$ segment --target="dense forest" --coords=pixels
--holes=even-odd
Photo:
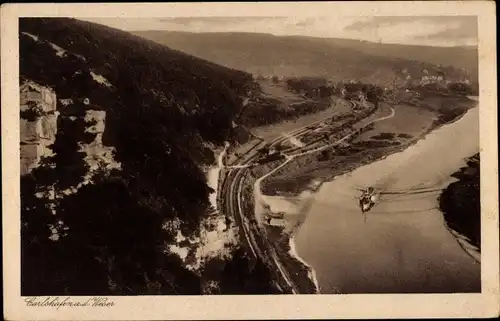
[[[202,167],[214,163],[214,154],[207,144],[218,147],[233,136],[232,119],[241,109],[241,97],[252,87],[252,76],[246,73],[229,69],[182,53],[122,31],[73,19],[57,19],[23,18],[19,20],[20,42],[20,77],[54,89],[58,99],[72,101],[67,106],[58,108],[57,136],[52,149],[56,156],[44,159],[41,166],[21,178],[22,260],[22,295],[48,295],[201,294],[201,273],[185,268],[179,256],[167,250],[176,232],[163,228],[166,221],[180,220],[180,228],[185,235],[197,235],[201,219],[209,206],[208,197],[210,191]],[[84,114],[87,109],[106,111],[106,128],[102,142],[116,149],[114,157],[122,165],[120,170],[103,170],[92,178],[94,184],[85,185],[74,194],[64,195],[64,191],[80,182],[88,169],[78,143],[92,141],[93,135],[85,132]],[[232,279],[230,293],[245,291],[255,274],[248,272]],[[239,268],[247,263],[246,253],[239,251],[226,269]],[[271,280],[255,279],[259,285],[253,292],[269,293]],[[51,228],[60,230],[58,241],[49,239]],[[51,200],[34,196],[39,192],[56,194]],[[107,83],[96,81],[95,74],[105,78]]]
[[[284,103],[278,99],[271,97],[258,97],[250,101],[237,120],[243,124],[249,126],[259,126],[273,124],[285,120],[295,119],[301,116],[326,109],[326,108],[330,107],[330,99],[326,97],[321,99],[308,100],[293,104],[288,104]]]
[[[473,245],[480,249],[481,247],[481,225],[480,218],[481,214],[480,195],[480,157],[478,153],[467,160],[467,166],[462,168],[451,176],[459,179],[447,187],[441,195],[439,199],[441,211],[443,211],[445,220],[449,227],[467,237]]]
[[[248,126],[259,126],[271,124],[286,120],[295,119],[301,116],[324,110],[332,106],[331,96],[342,97],[354,101],[360,101],[359,92],[363,95],[367,101],[377,106],[384,96],[384,91],[380,86],[358,82],[346,83],[329,83],[325,77],[289,77],[282,80],[274,80],[274,82],[283,82],[287,91],[297,94],[302,100],[291,103],[284,101],[276,97],[262,95],[258,88],[253,92],[257,94],[252,97],[247,105],[238,117],[239,122]],[[341,89],[345,89],[343,94]]]
[[[322,98],[328,97],[334,93],[333,88],[327,84],[327,80],[324,78],[302,77],[293,77],[286,80],[287,87],[290,91],[298,93],[303,93],[306,97],[313,98],[321,97]]]

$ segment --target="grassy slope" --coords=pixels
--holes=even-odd
[[[269,80],[260,80],[256,82],[260,88],[258,94],[252,96],[248,104],[242,111],[238,118],[238,122],[247,126],[255,127],[264,125],[277,124],[285,120],[293,120],[300,116],[313,114],[327,108],[330,104],[330,95],[325,95],[322,97],[308,97],[292,91],[288,88],[285,81],[279,81],[275,83]]]
[[[166,250],[177,232],[162,229],[163,222],[179,219],[184,235],[196,235],[200,219],[207,207],[209,191],[201,166],[214,162],[213,152],[205,146],[206,142],[218,145],[232,135],[231,121],[241,107],[240,96],[247,92],[251,75],[213,64],[119,30],[72,19],[30,19],[20,19],[20,77],[54,88],[58,99],[73,98],[73,103],[66,107],[59,106],[58,133],[53,148],[57,155],[45,162],[56,164],[55,168],[43,166],[21,180],[23,230],[22,228],[23,295],[71,294],[75,295],[122,294],[198,294],[201,289],[199,275],[186,269],[178,256]],[[87,170],[82,153],[78,151],[78,143],[85,140],[83,115],[85,109],[99,109],[107,112],[104,144],[116,147],[115,159],[122,164],[122,171],[103,173],[96,178],[97,184],[85,186],[77,193],[55,201],[57,216],[51,214],[46,202],[35,197],[34,193],[54,187],[57,194],[80,181]],[[56,224],[61,219],[69,228],[68,235],[56,242],[49,241],[48,224]],[[93,80],[91,72],[102,75],[113,85],[109,88]],[[51,43],[67,51],[58,57]],[[73,124],[66,116],[80,116]],[[84,98],[91,100],[89,106],[82,103]],[[36,35],[38,41],[22,33]]]
[[[392,82],[396,76],[401,78],[400,70],[407,68],[415,76],[419,77],[423,68],[433,69],[433,65],[452,66],[456,68],[465,68],[471,75],[472,80],[477,79],[477,63],[478,59],[477,48],[473,47],[444,48],[420,46],[381,44],[345,39],[331,39],[295,36],[275,36],[267,34],[233,33],[194,33],[155,31],[137,31],[133,33],[174,48],[223,65],[257,74],[291,76],[325,75],[339,79],[354,79],[385,84]],[[446,74],[454,77],[458,73],[455,69],[443,67]]]

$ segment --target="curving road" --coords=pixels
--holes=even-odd
[[[470,110],[460,119],[437,129],[405,150],[358,168],[327,183],[315,194],[315,200],[295,237],[295,244],[298,255],[314,269],[322,294],[350,293],[468,293],[481,291],[481,277],[480,253],[475,253],[473,248],[464,249],[467,240],[450,229],[439,208],[438,197],[440,189],[454,180],[450,175],[466,164],[464,159],[479,151],[479,109],[475,108]],[[418,190],[418,192],[404,193],[397,195],[385,195],[369,213],[367,222],[351,198],[355,196],[357,186],[377,186],[398,191]]]
[[[256,211],[250,215],[245,215],[245,211],[243,207],[244,197],[242,194],[244,180],[249,171],[249,169],[261,155],[256,147],[260,145],[260,143],[239,158],[240,162],[236,165],[226,166],[229,171],[221,187],[222,201],[222,207],[227,215],[231,213],[234,219],[243,235],[250,250],[255,258],[261,258],[266,262],[273,265],[276,271],[279,271],[280,276],[280,280],[277,280],[281,288],[286,290],[286,292],[297,293],[301,292],[281,263],[273,245],[269,243],[261,224],[259,212]],[[263,180],[271,175],[284,166],[293,159],[299,156],[315,153],[339,144],[349,138],[356,133],[354,132],[343,137],[332,143],[310,150],[306,150],[310,144],[295,149],[296,153],[290,155],[286,155],[286,161],[268,173],[256,180],[254,184],[254,195],[256,204],[260,204],[260,194],[261,196],[260,184]],[[314,126],[318,125],[325,120],[321,120],[312,123],[284,134],[270,142],[270,146],[274,146],[291,138],[305,135],[315,130]],[[374,120],[364,126],[393,117],[396,113],[391,106],[391,114]]]

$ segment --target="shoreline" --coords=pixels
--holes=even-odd
[[[378,158],[370,160],[368,163],[362,163],[352,169],[347,169],[322,180],[315,180],[317,182],[313,188],[308,188],[301,190],[299,194],[309,190],[313,195],[318,192],[321,187],[326,183],[331,182],[338,177],[349,174],[351,172],[359,168],[385,159],[389,156],[394,154],[403,152],[425,138],[430,134],[443,127],[454,123],[461,119],[468,111],[474,108],[478,108],[478,103],[476,105],[457,117],[451,121],[431,128],[417,138],[414,139],[403,146],[398,146],[400,147]],[[290,248],[289,255],[303,265],[311,274],[315,278],[311,280],[316,286],[316,287],[319,294],[319,284],[317,282],[315,269],[302,258],[295,249],[295,235],[305,221],[299,223],[293,228],[293,232],[289,236],[289,240]],[[446,222],[445,222],[447,230],[458,240],[458,237],[450,231]],[[466,251],[463,246],[459,243],[462,248],[470,255],[474,258],[471,254]],[[439,209],[443,216],[445,214]],[[450,186],[451,182],[446,186]],[[306,214],[307,219],[308,214]]]
[[[319,284],[317,278],[315,269],[300,257],[297,252],[295,246],[295,235],[296,233],[295,228],[294,230],[290,235],[289,240],[289,244],[290,250],[288,251],[288,255],[300,262],[307,270],[308,272],[308,277],[315,287],[315,290],[316,294],[320,294],[320,289]]]
[[[480,264],[481,264],[481,253],[479,249],[475,246],[470,243],[470,239],[466,236],[457,231],[456,231],[452,228],[445,221],[445,227],[448,231],[456,240],[459,245],[465,253],[469,255],[473,260]]]
[[[292,194],[296,196],[310,190],[312,198],[317,193],[324,183],[330,182],[340,176],[345,175],[361,167],[383,160],[389,156],[398,153],[403,152],[423,139],[436,130],[448,125],[450,125],[461,119],[470,109],[477,108],[477,102],[475,105],[456,117],[451,121],[437,125],[433,124],[424,132],[420,135],[406,142],[402,145],[398,146],[389,147],[389,150],[380,151],[384,154],[372,159],[365,159],[357,164],[352,168],[348,165],[344,170],[337,171],[333,174],[328,176],[324,179],[315,179],[310,181],[306,188],[301,189],[298,193],[287,193],[286,197]],[[287,262],[287,257],[292,261],[284,264],[291,264],[290,268],[291,272],[307,273],[307,279],[304,275],[299,277],[298,282],[303,279],[315,287],[315,293],[320,293],[319,284],[316,275],[315,269],[311,266],[297,253],[295,241],[295,237],[297,232],[304,222],[308,215],[307,211],[305,211],[305,218],[300,222],[293,222],[291,231],[287,233],[282,233],[283,239],[284,250],[281,254]],[[270,170],[270,172],[262,176],[252,184],[253,189],[252,193],[254,197],[252,197],[254,211],[253,215],[255,219],[259,220],[258,210],[256,211],[261,198],[256,198],[256,192],[255,185],[274,174],[279,169],[289,163],[291,159],[287,159],[285,162]],[[268,195],[261,192],[260,195],[265,196],[278,196],[275,194]],[[285,247],[288,246],[288,251]]]
[[[327,177],[327,178],[321,180],[317,179],[312,181],[318,182],[314,188],[307,187],[296,192],[284,193],[288,196],[291,197],[299,195],[305,191],[310,191],[314,193],[318,191],[324,183],[332,182],[338,176],[344,175],[357,169],[375,162],[383,160],[389,156],[396,153],[403,152],[408,148],[413,146],[423,139],[425,139],[428,135],[441,128],[454,123],[460,120],[468,111],[478,107],[478,103],[474,106],[467,110],[462,114],[459,115],[452,120],[448,122],[434,126],[431,126],[427,131],[423,132],[420,136],[416,137],[402,145],[396,146],[394,145],[395,149],[380,157],[372,159],[366,163],[361,162],[355,167],[351,169],[341,170],[340,172]],[[268,196],[277,196],[277,194],[263,194],[261,195]]]
[[[479,197],[481,191],[471,187],[470,183],[479,183],[479,170],[480,164],[479,153],[478,153],[465,158],[466,165],[459,168],[450,176],[450,182],[443,190],[438,199],[440,211],[443,213],[445,227],[454,237],[461,248],[478,263],[481,263],[480,227],[481,223],[481,209],[479,204],[479,213],[476,212],[477,208],[470,208],[474,203],[474,196]],[[468,197],[465,201],[465,207],[458,210],[457,205],[454,201],[455,196],[459,196],[461,192],[469,192]],[[475,157],[477,157],[477,163],[473,162]],[[473,172],[467,173],[468,170]]]

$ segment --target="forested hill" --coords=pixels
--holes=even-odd
[[[176,254],[170,252],[169,247],[179,230],[189,239],[196,239],[201,217],[207,211],[209,190],[202,167],[214,163],[213,148],[231,137],[231,121],[241,107],[241,98],[248,90],[252,80],[249,74],[229,69],[185,54],[119,30],[73,19],[56,19],[22,18],[19,22],[21,83],[27,81],[52,90],[57,98],[57,133],[51,149],[55,154],[42,160],[41,165],[21,178],[23,295],[170,294],[199,294],[200,279],[196,271],[187,268]],[[96,150],[108,150],[106,146],[113,149],[112,157],[105,153],[118,166],[91,166],[90,156],[99,154]]]
[[[136,109],[161,102],[163,107],[169,107],[171,113],[184,114],[192,126],[198,130],[204,139],[221,142],[229,127],[230,120],[240,102],[237,96],[244,94],[251,79],[249,74],[223,67],[166,47],[122,31],[100,25],[72,19],[29,19],[25,18],[20,20],[21,56],[21,75],[54,87],[58,94],[68,98],[74,95],[86,95],[94,104],[111,111],[123,111],[123,107],[135,105]],[[111,95],[107,89],[92,81],[91,72],[103,76],[116,88]],[[32,41],[22,31],[41,37],[46,43]],[[53,43],[65,50],[63,57],[54,53]],[[82,72],[76,77],[76,72]]]
[[[427,68],[429,75],[443,75],[456,79],[466,73],[472,82],[477,81],[478,58],[477,47],[435,47],[376,43],[347,39],[323,38],[300,36],[276,36],[269,34],[228,32],[212,33],[197,33],[151,30],[149,31],[134,31],[133,33],[187,53],[230,67],[266,76],[325,76],[339,80],[359,80],[363,82],[388,85],[396,79],[404,79],[408,74],[400,72],[405,69],[416,79],[426,74],[421,71]]]

